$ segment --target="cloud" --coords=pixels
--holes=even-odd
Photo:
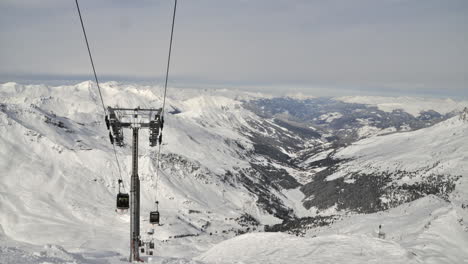
[[[407,0],[307,1],[264,0],[250,1],[228,1],[199,0],[195,1],[179,1],[171,73],[173,79],[196,80],[219,83],[265,84],[310,87],[364,87],[376,92],[392,89],[396,91],[408,89],[414,92],[445,90],[467,95],[468,77],[468,5],[466,1]],[[0,3],[0,24],[2,47],[0,51],[0,75],[11,76],[38,74],[72,76],[90,74],[90,68],[77,15],[73,1],[47,0],[43,1],[5,0]],[[165,73],[173,1],[101,1],[81,0],[80,2],[98,72],[101,76],[117,76],[135,79],[157,77]]]

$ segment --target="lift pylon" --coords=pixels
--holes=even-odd
[[[138,174],[138,147],[139,135],[138,133],[140,129],[149,129],[150,139],[150,146],[156,146],[158,139],[158,135],[161,136],[160,129],[163,125],[161,118],[162,109],[142,109],[138,107],[134,109],[128,108],[116,108],[108,107],[109,119],[109,125],[112,129],[111,136],[111,143],[120,146],[124,146],[123,128],[127,128],[132,129],[132,168],[130,196],[130,261],[141,261],[139,254],[139,247],[141,243],[140,230],[140,182]]]

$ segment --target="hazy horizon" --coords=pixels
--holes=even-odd
[[[372,87],[356,87],[306,86],[282,84],[256,84],[226,83],[208,82],[178,79],[173,81],[173,84],[169,84],[168,93],[177,92],[177,88],[188,89],[211,89],[215,90],[228,89],[236,91],[259,93],[276,96],[283,96],[300,95],[316,97],[366,96],[403,97],[435,98],[444,99],[452,99],[456,101],[461,101],[468,100],[468,95],[464,96],[457,94],[451,94],[435,91],[420,93],[412,91],[389,89],[390,90],[379,89],[377,90]],[[4,79],[0,76],[0,84],[14,82],[23,85],[37,85],[41,84],[53,86],[72,85],[87,81],[95,82],[93,75],[81,76],[81,78],[74,77],[54,76],[46,76],[31,78]],[[163,77],[156,79],[134,79],[122,77],[105,77],[98,80],[102,84],[108,82],[115,82],[126,85],[148,85],[158,87],[163,87],[164,83]]]
[[[169,85],[174,86],[213,87],[230,87],[260,91],[268,90],[278,93],[301,92],[307,94],[336,96],[357,94],[370,95],[415,96],[468,98],[468,2],[461,0],[410,0],[306,1],[258,0],[216,1],[212,0],[186,1],[181,0],[178,5]],[[0,82],[93,80],[91,69],[74,1],[45,0],[38,3],[25,0],[6,0],[0,2],[0,37],[2,44],[0,51]],[[131,82],[154,82],[157,86],[165,72],[173,1],[145,1],[133,2],[105,0],[101,1],[81,0],[80,4],[98,75],[102,81],[111,80]]]

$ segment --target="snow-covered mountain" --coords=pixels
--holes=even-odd
[[[395,110],[402,110],[416,117],[424,114],[424,112],[431,110],[441,114],[446,114],[454,111],[461,111],[468,105],[468,101],[456,101],[452,99],[423,98],[413,97],[393,97],[371,96],[347,96],[335,98],[337,100],[349,103],[355,103],[375,106],[379,109],[386,112],[391,112]]]
[[[386,219],[405,218],[394,229],[407,230],[403,223],[421,224],[430,221],[424,213],[438,209],[437,216],[460,228],[452,230],[463,245],[467,245],[468,195],[466,191],[468,150],[463,144],[468,137],[468,122],[459,116],[461,103],[447,100],[444,108],[431,109],[425,98],[418,115],[395,109],[391,110],[343,99],[311,98],[277,98],[266,95],[220,90],[173,89],[169,94],[160,169],[157,174],[157,151],[148,146],[144,131],[140,138],[140,178],[142,182],[142,232],[151,229],[146,218],[155,201],[159,200],[163,225],[156,228],[155,235],[144,234],[143,241],[156,240],[156,256],[152,262],[183,261],[180,257],[206,262],[237,262],[236,254],[262,241],[281,240],[286,244],[332,243],[329,249],[347,247],[342,255],[355,254],[355,243],[376,247],[363,249],[355,262],[395,257],[392,263],[427,260],[428,251],[407,245],[415,241],[434,243],[433,239],[414,237],[427,234],[426,229],[415,231],[401,243],[394,237],[390,242],[380,241],[368,228],[343,229],[342,223],[355,223],[359,218],[374,227]],[[115,213],[118,172],[105,127],[102,109],[95,85],[91,81],[69,86],[24,85],[12,83],[0,84],[0,256],[0,262],[13,263],[69,262],[82,263],[121,262],[128,254],[128,214]],[[133,107],[161,107],[161,87],[122,84],[109,82],[101,85],[105,103],[110,106]],[[287,253],[280,250],[284,244],[271,244],[271,252],[277,249],[278,255],[253,251],[245,263],[268,263],[268,259],[284,257],[301,254],[305,257],[291,259],[291,263],[308,263],[312,249],[299,246]],[[125,186],[129,186],[131,148],[127,145],[117,149]],[[282,237],[287,235],[259,234],[266,226],[266,230],[280,230],[310,236],[306,239]],[[459,248],[453,259],[444,255],[445,246],[431,252],[449,261],[467,258],[468,252]],[[208,251],[214,244],[246,232],[252,234],[222,243]],[[322,254],[322,262],[339,260],[338,256],[327,253]],[[403,206],[410,206],[413,216],[404,218]],[[436,236],[442,236],[442,229],[429,229]],[[219,252],[230,254],[229,258],[220,257]],[[387,253],[378,255],[376,249]],[[41,248],[45,243],[54,245]],[[323,236],[314,240],[313,235]]]
[[[318,207],[324,208],[324,204],[320,204],[318,199],[322,199],[325,204],[337,204],[339,208],[354,208],[364,211],[377,211],[419,198],[427,194],[434,194],[454,201],[461,197],[467,199],[466,186],[466,177],[462,177],[468,172],[468,148],[465,143],[468,132],[468,122],[458,116],[456,116],[425,129],[382,136],[378,136],[358,141],[347,147],[339,149],[321,160],[334,164],[325,169],[310,182],[303,187],[304,192],[312,195],[311,199],[304,203],[310,206],[316,203]],[[330,186],[345,189],[338,195]],[[321,189],[323,197],[319,197],[316,193],[317,189]],[[468,200],[461,200],[457,204],[468,204]],[[363,189],[373,196],[362,195]]]

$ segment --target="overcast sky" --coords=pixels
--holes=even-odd
[[[171,74],[171,85],[200,86],[238,86],[280,90],[299,89],[323,95],[362,93],[373,94],[418,94],[459,96],[468,97],[468,1],[464,0],[300,0],[178,0]],[[0,0],[0,81],[55,78],[72,79],[93,79],[74,0]],[[172,0],[79,0],[98,74],[107,80],[152,80],[160,78],[165,72],[173,4]]]

